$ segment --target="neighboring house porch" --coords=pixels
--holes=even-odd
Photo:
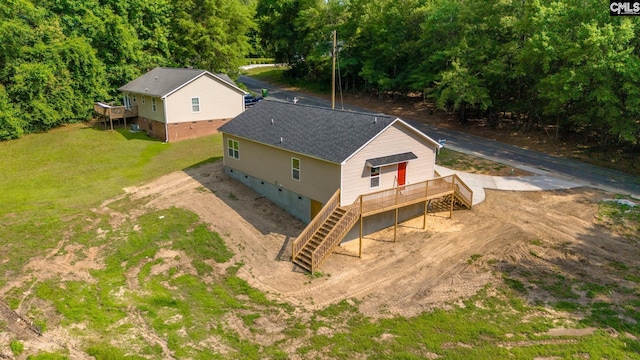
[[[96,117],[99,122],[104,123],[105,129],[107,126],[107,121],[109,124],[112,131],[114,128],[113,123],[115,119],[116,122],[123,121],[126,128],[127,124],[127,119],[135,120],[138,115],[137,106],[128,107],[122,106],[111,106],[111,105],[99,102],[94,103],[94,113]]]

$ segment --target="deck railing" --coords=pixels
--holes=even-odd
[[[334,209],[340,205],[340,190],[339,188],[323,207],[319,213],[315,216],[303,231],[292,244],[292,259],[295,259],[296,257],[306,244],[329,216],[330,216]]]
[[[451,176],[432,179],[422,182],[379,191],[362,195],[362,216],[372,215],[376,213],[383,212],[397,207],[404,206],[434,198],[440,197],[451,193],[455,190]]]
[[[311,270],[313,274],[314,269],[322,265],[329,256],[335,247],[340,243],[360,217],[362,196],[360,196],[354,203],[345,209],[346,211],[341,219],[331,230],[327,235],[324,241],[313,251],[312,258]]]
[[[124,106],[113,106],[98,102],[94,104],[94,112],[98,115],[104,117],[108,119],[116,119],[125,118],[136,117],[138,112],[137,109],[137,105],[134,105],[128,108]]]
[[[457,193],[471,208],[473,192],[456,174],[447,176],[435,178],[415,184],[411,184],[366,194],[358,196],[352,204],[344,208],[346,212],[338,223],[328,233],[322,243],[314,249],[312,255],[311,272],[322,264],[328,257],[333,250],[342,240],[353,226],[361,217],[368,216],[417,203]],[[292,244],[292,260],[294,260],[317,231],[329,217],[335,209],[340,206],[340,189],[338,189],[317,215],[309,224]]]
[[[447,181],[451,183],[456,192],[460,198],[460,200],[466,203],[466,204],[470,209],[473,204],[473,190],[466,184],[456,174],[446,177]]]

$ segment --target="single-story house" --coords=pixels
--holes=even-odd
[[[118,89],[123,95],[125,108],[137,108],[137,123],[141,130],[145,131],[152,136],[168,142],[188,139],[215,133],[221,125],[244,111],[244,95],[248,93],[238,87],[229,77],[223,74],[214,74],[204,70],[181,68],[173,68],[157,67]]]
[[[437,150],[441,147],[439,143],[399,118],[385,115],[337,110],[268,100],[264,100],[220,127],[219,131],[223,133],[225,172],[269,199],[305,223],[309,223],[336,191],[340,189],[340,204],[351,204],[362,194],[426,181],[435,177],[434,169]]]

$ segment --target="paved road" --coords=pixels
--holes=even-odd
[[[580,183],[584,185],[617,193],[634,196],[640,199],[640,177],[635,176],[569,159],[557,157],[535,151],[529,150],[456,131],[436,128],[415,121],[407,120],[406,121],[435,140],[446,139],[446,148],[486,158],[513,166],[546,173],[567,180]],[[244,84],[251,90],[259,94],[262,88],[268,89],[269,97],[291,102],[295,97],[302,104],[325,107],[330,107],[330,101],[307,95],[284,90],[270,84],[245,76],[240,76],[239,81]],[[351,106],[345,106],[344,110],[359,111],[367,111],[367,110]],[[335,108],[342,108],[338,100]]]

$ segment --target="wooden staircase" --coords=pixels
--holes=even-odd
[[[471,209],[472,207],[471,199],[465,196],[461,193],[457,191],[453,194],[454,198],[454,206],[457,205],[464,208]]]
[[[433,199],[437,208],[446,206],[452,211],[454,207],[472,209],[473,192],[456,174],[448,176],[436,178],[424,182],[387,189],[372,193],[360,195],[350,206],[340,206],[340,189],[338,189],[315,217],[292,244],[292,261],[301,268],[312,273],[320,267],[360,218],[421,202],[429,205]]]
[[[450,202],[451,198],[449,197],[453,196],[454,209],[459,209],[463,208],[470,209],[472,208],[472,198],[468,196],[468,193],[461,191],[460,186],[456,184],[453,194],[446,197],[447,202]]]
[[[315,232],[309,240],[304,245],[302,249],[292,261],[298,265],[308,271],[313,273],[314,263],[313,259],[314,257],[314,253],[319,246],[323,243],[335,228],[343,219],[346,211],[340,207],[336,207],[329,216]]]
[[[340,189],[338,189],[317,215],[309,224],[292,244],[292,261],[303,269],[312,273],[318,269],[331,254],[334,248],[339,245],[342,240],[360,218],[360,197],[351,205],[344,207],[340,207]]]

